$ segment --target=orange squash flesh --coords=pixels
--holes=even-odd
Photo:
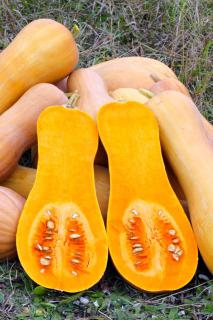
[[[26,167],[22,166],[17,166],[9,178],[2,182],[1,183],[2,186],[9,188],[15,191],[22,196],[27,198],[33,186],[35,180],[36,174],[36,169]],[[107,168],[100,166],[96,165],[94,166],[95,182],[96,192],[98,201],[100,208],[104,221],[106,220],[108,203],[109,195],[109,174]]]
[[[178,200],[169,183],[163,162],[160,147],[158,125],[152,113],[140,103],[130,102],[128,103],[110,103],[101,108],[98,117],[98,127],[100,136],[108,155],[110,175],[110,195],[107,222],[107,231],[110,254],[117,269],[125,279],[138,288],[152,292],[175,290],[184,286],[191,280],[196,270],[198,258],[197,247],[193,233],[189,222]]]
[[[93,164],[98,145],[98,133],[94,121],[86,114],[78,110],[72,110],[56,106],[48,108],[40,115],[38,122],[38,141],[39,159],[36,180],[27,200],[19,222],[17,234],[17,249],[20,262],[29,276],[36,282],[44,287],[71,292],[77,292],[87,289],[99,281],[105,271],[108,253],[106,235],[104,224],[99,208],[95,192],[94,173]]]

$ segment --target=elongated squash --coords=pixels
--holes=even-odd
[[[56,104],[62,104],[67,102],[67,98],[63,92],[53,85],[49,84],[38,84],[31,88],[8,110],[1,115],[0,120],[0,179],[1,181],[7,178],[15,168],[23,152],[35,143],[37,137],[36,132],[36,125],[39,114],[47,107]]]
[[[60,23],[50,19],[39,19],[30,23],[24,28],[21,31],[7,48],[0,53],[0,94],[1,98],[0,107],[0,114],[10,107],[24,92],[37,83],[46,82],[53,83],[61,79],[70,73],[74,68],[78,61],[78,52],[76,44],[70,31]]]
[[[5,187],[0,186],[0,260],[14,257],[16,254],[16,247],[15,243],[16,241],[16,232],[19,218],[24,205],[25,199],[14,191],[9,189]]]
[[[71,292],[77,292],[87,289],[99,281],[105,270],[107,262],[108,250],[104,223],[99,208],[95,190],[93,162],[98,145],[98,132],[95,123],[91,117],[76,109],[68,109],[56,106],[48,108],[41,113],[38,122],[38,137],[39,159],[36,180],[24,207],[19,223],[17,233],[17,249],[20,262],[29,276],[36,282],[44,287]]]
[[[180,92],[189,97],[190,97],[189,91],[187,89],[181,82],[175,79],[168,78],[157,82],[150,88],[150,92],[151,91],[156,94],[165,91],[170,90]],[[207,119],[203,116],[201,114],[202,118],[203,124],[209,138],[212,142],[213,144],[213,125],[209,123]]]
[[[89,68],[90,69],[96,72],[101,76],[104,81],[108,91],[112,91],[119,88],[123,87],[134,88],[139,88],[143,87],[148,89],[153,86],[156,81],[161,80],[165,78],[172,78],[177,79],[177,78],[173,71],[167,66],[163,63],[157,60],[149,58],[141,57],[121,57],[97,64]]]
[[[160,136],[165,153],[174,171],[180,182],[186,196],[188,203],[191,220],[201,254],[209,270],[213,273],[213,239],[212,235],[213,225],[213,191],[212,187],[213,175],[213,145],[209,140],[206,133],[198,110],[191,99],[178,92],[172,91],[165,91],[152,98],[147,105],[155,114],[158,120],[160,128]]]
[[[127,103],[111,103],[102,107],[98,116],[98,130],[104,146],[108,154],[110,175],[110,195],[107,219],[107,233],[110,252],[113,261],[120,274],[129,282],[138,288],[151,292],[170,291],[183,287],[192,279],[197,267],[197,245],[189,222],[178,200],[169,183],[163,162],[161,153],[158,128],[157,122],[152,112],[142,105],[136,102]]]
[[[15,191],[19,194],[26,198],[27,198],[33,186],[35,179],[36,173],[36,169],[26,167],[22,166],[17,166],[17,167],[10,176],[9,178],[2,182],[2,186],[9,188]],[[95,180],[96,192],[98,201],[100,208],[104,221],[106,220],[107,211],[109,195],[109,174],[107,168],[101,166],[95,165],[94,168]]]

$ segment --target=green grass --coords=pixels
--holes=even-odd
[[[98,62],[120,56],[143,55],[161,60],[169,65],[190,90],[195,102],[207,118],[213,122],[212,96],[212,54],[213,48],[211,15],[213,4],[211,0],[143,0],[119,1],[121,0],[85,1],[22,0],[16,1],[0,0],[0,48],[4,49],[26,23],[34,19],[44,17],[53,18],[71,28],[75,22],[81,30],[77,40],[80,53],[79,66],[89,66]],[[142,293],[131,287],[123,281],[110,263],[104,277],[98,285],[88,291],[74,295],[38,288],[25,274],[17,261],[0,263],[0,319],[117,319],[191,319],[195,320],[206,319],[213,319],[213,283],[212,278],[201,262],[194,280],[183,289],[173,294],[152,294]]]

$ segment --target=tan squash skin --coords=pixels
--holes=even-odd
[[[37,84],[26,92],[10,109],[3,113],[0,117],[0,179],[1,181],[7,178],[15,168],[23,152],[36,142],[36,125],[39,114],[47,107],[56,104],[62,105],[67,102],[67,98],[63,92],[53,85],[49,84]]]
[[[189,97],[191,97],[189,92],[185,86],[179,81],[175,79],[169,78],[168,79],[164,79],[155,83],[149,90],[157,94],[162,92],[166,90],[172,90],[180,92]],[[212,124],[208,122],[206,118],[202,115],[201,114],[204,126],[207,133],[212,142],[213,142],[213,128]]]
[[[58,88],[59,89],[63,91],[65,93],[66,93],[68,92],[67,87],[67,83],[68,77],[66,77],[61,80],[55,83],[55,84]]]
[[[0,113],[4,112],[8,108],[26,91],[35,84],[45,82],[53,83],[61,79],[70,73],[74,68],[78,61],[78,50],[71,32],[61,24],[51,19],[40,19],[32,22],[25,27],[21,31],[7,48],[0,53],[0,94],[1,98],[0,107]]]
[[[186,196],[188,203],[191,221],[196,237],[201,254],[209,270],[213,273],[213,239],[212,235],[213,225],[213,190],[212,186],[213,176],[213,145],[209,140],[205,131],[199,112],[191,99],[178,92],[172,91],[165,91],[152,98],[146,105],[155,113],[159,123],[161,142],[168,160],[180,182]]]
[[[25,202],[25,199],[13,190],[0,186],[0,260],[14,257],[16,254],[16,231],[20,215]]]
[[[163,63],[154,59],[142,57],[125,57],[121,58],[118,58],[97,64],[88,69],[95,71],[101,76],[104,81],[108,91],[112,91],[119,88],[124,87],[138,88],[142,87],[148,89],[153,86],[156,81],[166,78],[172,78],[177,79],[177,78],[173,71],[167,66]]]
[[[27,198],[32,188],[34,181],[35,181],[36,171],[35,169],[21,166],[17,166],[9,178],[2,182],[2,186],[9,188],[15,191],[24,197]],[[95,165],[94,167],[96,191],[99,204],[104,221],[106,221],[108,203],[109,193],[109,174],[107,168],[101,166]]]

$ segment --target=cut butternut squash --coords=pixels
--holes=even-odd
[[[95,189],[93,164],[98,144],[98,132],[94,121],[86,114],[76,109],[68,109],[56,106],[48,108],[41,113],[38,122],[38,141],[39,159],[36,180],[24,207],[19,223],[17,233],[17,249],[20,262],[29,276],[36,282],[44,287],[71,292],[77,292],[87,289],[99,281],[105,270],[107,262],[108,251],[105,228],[96,197]]]
[[[181,288],[191,280],[196,270],[198,258],[196,241],[189,222],[178,200],[169,183],[163,162],[161,153],[157,121],[151,111],[138,102],[130,102],[128,103],[113,103],[103,106],[99,112],[98,119],[98,127],[100,136],[108,155],[110,175],[110,195],[107,222],[107,231],[110,254],[117,269],[126,280],[138,288],[151,292],[170,291]]]

